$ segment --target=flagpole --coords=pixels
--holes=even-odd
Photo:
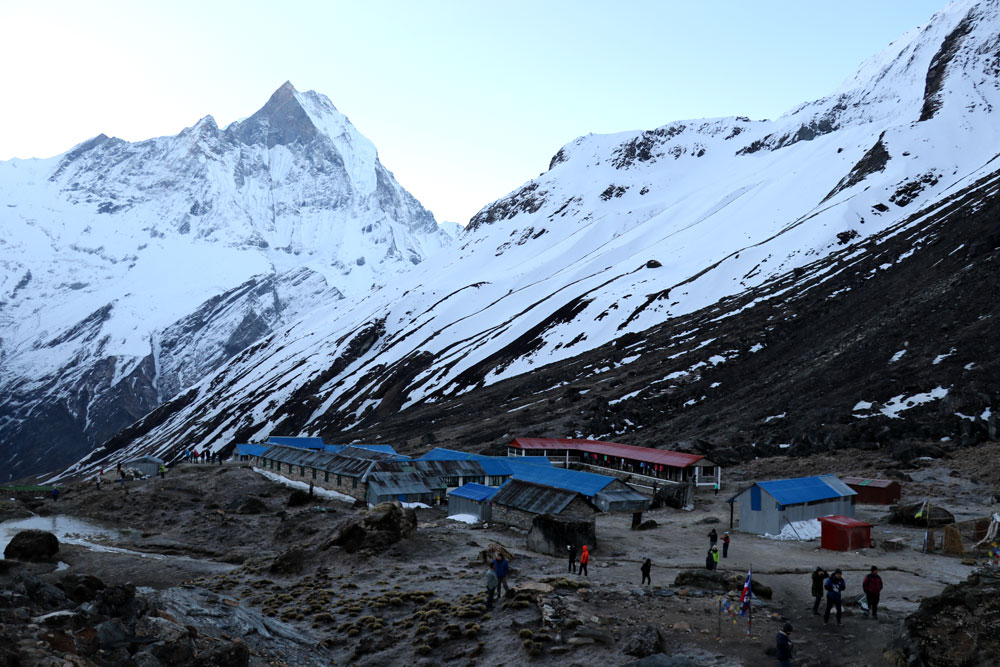
[[[748,600],[748,616],[747,637],[751,636],[752,626],[752,597],[753,599],[752,590],[752,562],[749,567],[750,577],[750,589],[747,600]]]

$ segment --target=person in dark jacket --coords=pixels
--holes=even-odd
[[[509,562],[504,558],[503,554],[498,552],[493,562],[495,569],[495,573],[499,583],[497,591],[499,596],[501,585],[503,590],[503,594],[509,594],[510,590],[506,580],[509,572]]]
[[[722,537],[722,546],[723,544],[722,553],[722,558],[728,558],[728,551],[731,539],[727,530]]]
[[[568,572],[576,574],[577,549],[575,545],[567,545],[568,554],[569,560]]]
[[[710,571],[714,569],[715,562],[713,557],[711,548],[706,552],[705,565],[706,569]]]
[[[824,623],[828,623],[831,611],[831,609],[836,608],[836,616],[837,624],[841,626],[842,610],[842,591],[846,589],[846,584],[843,579],[841,569],[836,569],[832,575],[825,582],[824,587],[827,592],[827,604],[824,616]]]
[[[873,619],[877,619],[877,610],[880,597],[880,593],[883,587],[883,583],[879,575],[877,566],[872,566],[869,574],[864,578],[862,587],[865,594],[869,610]]]
[[[812,581],[811,594],[814,599],[813,612],[814,615],[820,615],[819,606],[824,595],[824,584],[829,575],[823,568],[817,566],[812,575]]]
[[[651,558],[646,558],[642,565],[640,569],[642,574],[642,584],[651,584],[651,579],[650,575],[651,571]]]
[[[792,644],[789,636],[793,628],[791,624],[786,622],[776,636],[776,657],[779,663],[779,667],[790,667],[792,656]]]
[[[710,546],[715,546],[718,539],[718,534],[714,527],[708,535],[710,542]]]

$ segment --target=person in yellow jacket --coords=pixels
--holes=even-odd
[[[584,576],[588,576],[588,567],[590,556],[589,549],[587,545],[582,545],[582,552],[580,556],[579,565],[579,573]]]
[[[710,550],[710,553],[712,564],[711,570],[717,570],[718,565],[720,557],[719,551],[717,546],[713,545]]]

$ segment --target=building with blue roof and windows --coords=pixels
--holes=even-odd
[[[739,505],[739,531],[762,535],[766,534],[777,535],[790,523],[832,515],[854,516],[856,492],[834,475],[817,476],[757,482],[744,489],[728,500],[733,515],[735,503]]]

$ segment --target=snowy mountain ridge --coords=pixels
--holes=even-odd
[[[374,146],[321,94],[297,91],[285,82],[258,112],[221,130],[209,115],[179,134],[132,143],[99,135],[54,158],[0,162],[0,225],[4,230],[0,247],[0,443],[12,466],[0,465],[0,480],[48,465],[54,442],[78,441],[74,459],[197,380],[256,340],[318,306],[335,311],[334,303],[363,294],[449,244],[452,236],[381,166]]]
[[[990,179],[1000,147],[993,108],[998,100],[1000,5],[990,2],[956,2],[867,62],[834,95],[802,105],[772,122],[732,118],[674,122],[653,130],[581,137],[556,152],[547,172],[478,212],[458,241],[431,266],[418,265],[405,277],[351,303],[344,314],[311,317],[278,332],[148,421],[141,421],[110,442],[103,455],[117,457],[119,448],[169,455],[179,441],[215,449],[275,433],[321,435],[348,440],[353,433],[378,434],[378,424],[438,404],[460,404],[462,397],[554,364],[571,364],[580,354],[625,340],[636,341],[653,328],[715,310],[717,322],[839,279],[866,254],[939,214],[945,203]],[[668,386],[754,354],[757,341],[698,360],[697,350],[713,344],[693,328],[659,353],[672,366],[691,358],[691,364],[660,379]],[[919,250],[922,236],[914,247],[870,274],[876,277]],[[637,353],[618,362],[622,374],[642,357]],[[97,455],[72,470],[93,465]]]

